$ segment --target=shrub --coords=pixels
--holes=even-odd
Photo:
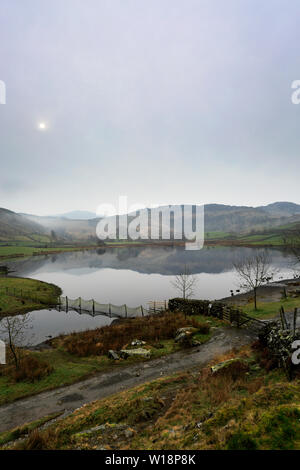
[[[44,431],[44,432],[37,429],[30,432],[28,438],[26,439],[22,442],[16,444],[15,449],[18,450],[46,450],[50,448],[48,443],[50,434],[49,431]]]
[[[245,375],[249,370],[249,366],[245,361],[237,359],[238,360],[233,360],[217,371],[214,375],[217,376],[222,376],[231,378],[234,381],[241,378],[245,376]]]
[[[25,381],[34,382],[43,378],[49,375],[53,371],[53,367],[46,362],[39,360],[34,356],[28,355],[21,359],[19,368],[13,370],[12,375],[16,382],[21,382]]]
[[[205,300],[184,299],[182,298],[175,298],[169,300],[169,310],[173,312],[180,311],[192,315],[198,315],[196,314],[207,315],[208,313],[208,308],[211,301]]]
[[[256,441],[248,435],[242,432],[238,432],[240,433],[236,433],[232,434],[230,438],[228,439],[226,448],[229,450],[256,450],[258,447]]]

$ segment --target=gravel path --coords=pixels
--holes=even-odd
[[[207,343],[187,351],[182,351],[157,359],[105,373],[100,373],[90,378],[74,384],[38,394],[0,407],[0,433],[23,424],[37,420],[44,416],[60,411],[65,413],[71,412],[82,405],[108,396],[135,386],[175,372],[184,371],[197,367],[201,367],[213,360],[215,356],[226,353],[233,348],[238,348],[253,341],[255,337],[252,333],[246,330],[233,328],[219,328]]]

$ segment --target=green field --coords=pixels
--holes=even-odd
[[[0,239],[0,259],[24,256],[31,256],[46,253],[46,254],[87,249],[96,249],[100,247],[87,240],[85,245],[84,242],[64,243],[56,243],[47,236],[42,235],[29,237],[18,237],[14,240],[5,241]],[[254,247],[273,246],[277,247],[284,246],[283,230],[279,229],[274,229],[269,232],[265,231],[260,233],[246,234],[239,234],[235,233],[211,231],[205,233],[205,242],[207,245],[222,246],[252,246]],[[104,246],[111,247],[146,246],[150,242],[139,240],[135,241],[129,240],[114,240],[105,242]],[[166,241],[161,241],[157,240],[153,242],[153,246],[166,245]]]
[[[36,280],[24,278],[0,277],[0,316],[27,312],[33,310],[44,308],[48,305],[56,304],[58,296],[61,295],[61,289],[55,285]]]
[[[46,254],[57,253],[72,251],[81,251],[85,249],[95,249],[98,247],[89,245],[85,246],[72,245],[54,246],[50,245],[46,247],[43,243],[43,246],[33,246],[23,242],[12,245],[0,244],[0,259],[10,258],[22,256],[29,256]]]
[[[282,306],[285,312],[293,312],[295,308],[299,308],[299,316],[300,314],[300,298],[294,298],[288,297],[287,299],[283,299],[279,301],[273,302],[258,302],[258,309],[254,310],[253,302],[247,306],[243,305],[239,308],[251,316],[258,318],[265,319],[273,318],[279,316],[279,311]]]

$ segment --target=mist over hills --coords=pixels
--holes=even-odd
[[[3,208],[0,211],[0,239],[3,241],[23,238],[28,240],[33,239],[37,236],[41,237],[46,236],[53,240],[58,239],[69,241],[96,241],[96,227],[100,218],[92,217],[96,214],[86,211],[75,211],[58,216],[39,216],[28,214],[19,214]],[[276,202],[268,205],[256,207],[240,206],[234,206],[218,204],[209,204],[205,205],[205,232],[213,232],[246,233],[275,227],[274,228],[300,222],[300,205],[290,202]],[[169,210],[167,206],[161,210]]]
[[[41,224],[35,222],[24,216],[3,208],[0,208],[0,240],[8,240],[13,239],[17,237],[22,238],[31,238],[35,236],[42,236],[47,234],[47,229]]]
[[[90,219],[97,218],[97,214],[89,211],[75,210],[73,211],[61,214],[54,215],[53,217],[64,218],[76,220],[86,220]]]

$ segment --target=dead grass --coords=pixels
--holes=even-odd
[[[178,374],[151,382],[84,406],[69,416],[43,431],[32,433],[29,438],[14,448],[31,449],[93,449],[99,447],[112,449],[192,449],[288,449],[299,448],[300,414],[299,408],[300,394],[299,379],[290,384],[280,369],[268,371],[259,366],[263,352],[254,346],[254,350],[249,346],[217,358],[214,363],[234,358],[237,360],[217,373],[212,374],[210,367],[191,373]],[[125,423],[133,428],[133,436],[125,439],[124,434],[112,439],[112,432],[115,425]],[[84,432],[95,426],[108,423],[109,432],[91,434]]]
[[[6,376],[10,378],[15,382],[30,382],[32,383],[42,379],[42,378],[46,377],[53,372],[53,367],[47,362],[43,360],[39,359],[35,356],[28,352],[24,352],[20,359],[18,369],[14,365],[10,354],[8,354],[8,364],[1,369],[1,375]]]
[[[202,323],[191,317],[187,317],[181,313],[166,313],[153,316],[138,318],[84,332],[75,333],[62,337],[58,340],[59,344],[65,348],[70,353],[79,356],[84,356],[106,354],[110,349],[119,350],[135,338],[154,344],[162,340],[173,338],[178,328],[188,326],[192,326],[198,329],[200,334],[208,334],[210,326],[206,323]]]

